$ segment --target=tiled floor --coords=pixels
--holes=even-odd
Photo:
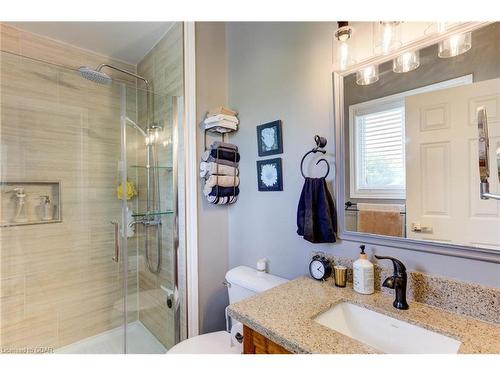
[[[123,328],[119,327],[114,329],[69,345],[54,351],[58,354],[123,354]],[[167,351],[160,342],[155,338],[153,334],[138,321],[128,324],[127,337],[127,353],[134,354],[162,354]]]

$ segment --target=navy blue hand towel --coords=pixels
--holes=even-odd
[[[312,178],[306,177],[298,205],[297,216],[297,233],[306,240],[313,243],[332,243],[336,242],[337,223],[337,214],[334,202],[327,186],[325,178]]]

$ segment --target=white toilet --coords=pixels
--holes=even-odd
[[[238,333],[242,334],[242,324],[230,318],[226,315],[226,326],[232,332],[220,331],[196,336],[181,342],[170,349],[166,354],[241,354],[242,350],[242,344],[234,337]],[[226,275],[226,285],[228,289],[229,301],[230,304],[234,303],[271,288],[289,281],[286,279],[250,268],[245,266],[239,266],[228,271]]]

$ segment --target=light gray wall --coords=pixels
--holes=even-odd
[[[318,134],[328,137],[329,160],[333,160],[334,146],[334,134],[332,90],[332,38],[335,27],[334,23],[227,23],[226,30],[228,62],[229,105],[239,111],[240,129],[232,140],[240,147],[241,159],[240,167],[241,193],[238,202],[229,208],[229,266],[245,265],[254,266],[258,258],[266,257],[270,260],[269,271],[280,276],[291,278],[306,274],[311,251],[321,250],[338,255],[356,257],[358,244],[346,241],[331,245],[312,245],[296,235],[296,209],[303,182],[299,168],[301,156],[313,146],[313,135]],[[433,274],[500,287],[500,275],[497,264],[482,262],[393,248],[368,246],[369,250],[398,257],[411,269]],[[262,159],[257,157],[256,126],[277,119],[283,120],[283,134],[284,154],[271,157],[283,157],[284,192],[257,192],[255,160]],[[319,175],[323,170],[314,170]]]
[[[200,191],[198,198],[198,221],[199,293],[200,334],[225,329],[224,309],[228,304],[227,290],[222,283],[228,268],[228,213],[226,207],[208,204]],[[207,111],[213,108],[227,103],[227,65],[224,23],[203,23],[196,23],[196,91],[197,123],[201,123]],[[198,159],[204,150],[203,139],[203,133],[198,127],[197,138],[197,149]]]
[[[333,23],[228,23],[226,30],[228,53],[229,85],[229,102],[231,107],[239,111],[240,127],[233,137],[234,143],[239,146],[241,155],[240,169],[241,191],[239,201],[229,209],[229,262],[231,267],[242,264],[254,266],[258,258],[268,257],[270,271],[281,276],[291,278],[304,274],[307,270],[310,250],[324,250],[326,246],[309,244],[296,234],[296,209],[303,182],[299,167],[303,154],[315,145],[313,138],[317,134],[328,138],[328,149],[331,154],[327,158],[332,160],[333,150],[332,125],[333,119],[332,88],[331,76]],[[267,158],[281,157],[283,161],[283,192],[257,192],[256,165],[257,155],[256,126],[270,121],[282,119],[284,154],[272,155]],[[312,167],[309,162],[311,173],[324,174],[324,166]]]

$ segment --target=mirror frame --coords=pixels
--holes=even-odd
[[[345,163],[344,126],[344,93],[343,78],[369,65],[380,64],[391,60],[405,52],[421,49],[437,43],[457,33],[465,33],[486,26],[494,22],[466,22],[451,28],[442,34],[426,35],[387,55],[375,56],[352,66],[344,71],[333,73],[334,122],[335,152],[335,177],[337,211],[342,213],[338,218],[338,237],[342,240],[361,242],[376,245],[402,248],[408,250],[451,256],[496,263],[500,263],[500,251],[490,249],[459,245],[403,238],[349,231],[345,230],[345,217],[344,213],[345,199],[345,173],[346,167]]]

